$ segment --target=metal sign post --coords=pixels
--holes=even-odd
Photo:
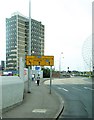
[[[50,68],[50,93],[51,95],[51,91],[52,81],[52,65]]]

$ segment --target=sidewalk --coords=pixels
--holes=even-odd
[[[50,91],[49,87],[46,85],[42,83],[41,82],[40,86],[36,86],[38,85],[34,82],[32,82],[31,89],[31,93],[26,93],[25,98],[21,104],[22,105],[16,106],[16,107],[12,109],[7,112],[3,113],[2,118],[57,118],[60,112],[60,111],[62,108],[63,107],[62,100],[58,94],[56,94],[52,89],[52,93],[51,94],[49,93]]]

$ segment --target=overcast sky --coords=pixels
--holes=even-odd
[[[90,36],[91,36],[92,30],[92,1],[94,0],[31,0],[31,17],[36,20],[41,21],[45,26],[45,55],[54,55],[55,59],[55,68],[58,69],[59,69],[60,57],[61,55],[61,70],[67,70],[67,66],[68,68],[69,66],[70,70],[83,70],[87,69],[87,68],[84,63],[82,57],[82,47],[85,40]],[[0,0],[0,61],[2,60],[6,60],[6,35],[5,18],[10,17],[11,17],[11,14],[18,11],[25,16],[29,17],[29,0]],[[63,54],[60,53],[63,52]]]

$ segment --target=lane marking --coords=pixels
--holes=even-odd
[[[84,87],[84,89],[93,90],[94,90],[94,89],[88,87]]]
[[[61,89],[68,92],[68,90],[64,88],[58,87],[58,89]]]
[[[62,89],[68,92],[68,90],[64,88]]]
[[[81,90],[75,87],[71,87],[77,90],[81,91]]]

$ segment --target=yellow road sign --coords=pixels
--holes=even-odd
[[[26,56],[26,65],[29,66],[54,66],[54,56]]]

